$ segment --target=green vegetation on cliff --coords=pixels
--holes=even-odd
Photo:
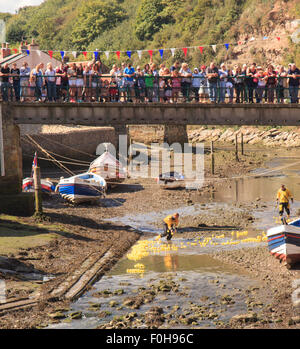
[[[143,49],[152,49],[220,44],[236,42],[241,36],[250,35],[272,35],[272,24],[268,15],[278,1],[274,0],[126,0],[46,0],[39,6],[22,8],[17,15],[0,14],[7,22],[7,41],[13,44],[25,39],[29,41],[34,37],[42,49],[71,50],[81,50],[120,51]],[[205,47],[203,56],[198,49],[190,50],[186,59],[189,63],[194,64],[201,62],[207,62],[214,58],[218,63],[222,60],[235,58],[231,48],[227,51],[224,46],[219,46],[217,56],[210,47]],[[279,3],[286,3],[289,7],[282,5],[279,13],[281,20],[288,11],[291,18],[300,18],[300,6],[296,0],[286,0]],[[300,63],[299,50],[299,45],[291,45],[290,49],[285,54],[282,61],[291,60]],[[169,63],[176,59],[184,59],[184,54],[181,50],[177,50],[174,59],[169,51],[164,53],[164,59]],[[111,54],[108,64],[116,62],[116,55]],[[154,60],[160,61],[159,53],[155,52]],[[145,53],[141,64],[148,60],[149,56]],[[138,60],[137,55],[133,55],[132,60]]]

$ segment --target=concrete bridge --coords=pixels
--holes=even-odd
[[[98,104],[94,103],[66,104],[61,103],[29,104],[12,103],[10,104],[2,105],[2,112],[8,114],[13,121],[17,124],[47,124],[101,126],[111,126],[119,128],[128,125],[160,124],[167,125],[269,125],[300,126],[300,105],[286,104],[194,104],[190,103],[180,104],[165,104],[153,103],[149,104],[115,103],[104,103]]]
[[[115,128],[117,134],[127,134],[126,126],[131,125],[164,125],[165,129],[165,133],[164,140],[170,144],[174,142],[183,143],[187,141],[186,125],[241,125],[300,126],[300,105],[286,104],[197,104],[190,103],[174,104],[149,103],[151,104],[138,103],[136,104],[130,103],[75,103],[50,103],[40,104],[32,103],[28,104],[12,103],[8,104],[2,104],[2,112],[16,124],[48,124],[71,125],[100,126],[111,126]]]

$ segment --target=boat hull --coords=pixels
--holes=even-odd
[[[94,179],[91,174],[85,174],[77,176],[66,179],[62,179],[59,183],[56,189],[64,199],[71,202],[75,204],[86,202],[93,202],[97,201],[100,197],[104,195],[106,186],[106,181],[102,178],[97,181],[97,177]]]
[[[297,222],[294,226],[291,222],[291,224],[285,225],[281,225],[277,227],[272,228],[267,231],[268,242],[268,246],[270,253],[281,260],[285,261],[290,264],[296,263],[300,261],[300,229]]]
[[[54,187],[53,183],[47,180],[41,179],[41,185],[42,193],[49,194],[50,194],[54,191]],[[22,188],[23,192],[34,192],[34,187],[33,178],[25,178],[22,183]]]
[[[176,189],[185,188],[185,181],[174,181],[158,180],[157,182],[160,188],[165,189]]]

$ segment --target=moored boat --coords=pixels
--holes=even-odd
[[[300,261],[300,218],[292,221],[285,225],[285,224],[276,227],[270,228],[267,232],[268,242],[268,246],[270,253],[281,260],[285,261],[289,264],[293,264]]]
[[[54,192],[55,188],[54,184],[49,180],[47,179],[41,179],[41,183],[42,193],[49,194],[50,194]],[[22,187],[23,192],[34,192],[34,183],[33,179],[34,178],[28,177],[24,179],[23,178]]]
[[[99,175],[105,179],[108,185],[112,186],[121,183],[126,179],[127,175],[127,171],[122,165],[112,154],[106,151],[91,163],[88,171],[95,174]]]
[[[177,172],[167,172],[169,173],[164,173],[158,176],[160,177],[157,178],[157,182],[160,187],[164,189],[171,189],[184,188],[185,186],[185,179],[183,175]]]
[[[105,195],[106,187],[107,187],[105,179],[98,175],[91,173],[87,172],[82,174],[70,177],[71,178],[61,178],[56,188],[56,189],[64,199],[75,204],[86,202],[93,202],[97,201],[100,197]]]

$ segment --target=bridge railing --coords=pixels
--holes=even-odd
[[[274,84],[258,83],[252,78],[243,75],[239,76],[229,76],[224,80],[217,78],[215,82],[209,82],[206,78],[196,77],[148,76],[130,78],[122,76],[98,75],[68,77],[65,81],[60,75],[51,76],[41,75],[34,79],[13,75],[1,76],[1,100],[7,102],[28,102],[41,101],[50,102],[54,101],[67,102],[98,102],[149,103],[153,102],[160,103],[257,103],[299,103],[299,86],[290,85],[288,77],[277,76]]]

